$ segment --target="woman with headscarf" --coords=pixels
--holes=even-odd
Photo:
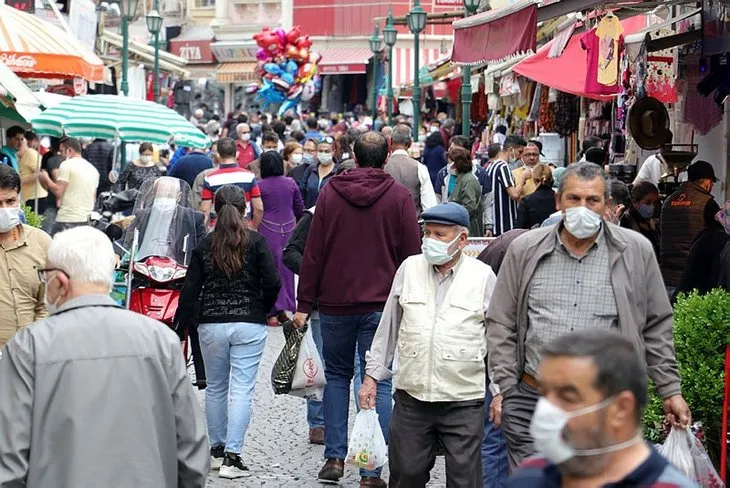
[[[436,131],[429,134],[425,142],[425,147],[422,158],[422,163],[427,166],[433,187],[437,187],[436,182],[439,171],[447,164],[446,157],[446,150],[443,139],[440,132]]]
[[[261,155],[261,174],[262,178],[259,182],[259,188],[264,206],[264,212],[259,231],[266,239],[275,263],[281,277],[281,288],[275,304],[269,314],[268,325],[275,326],[287,320],[286,312],[292,312],[296,310],[294,283],[294,274],[283,265],[282,257],[284,249],[296,225],[296,221],[302,214],[304,206],[300,191],[293,179],[284,176],[284,160],[278,152],[268,151]]]

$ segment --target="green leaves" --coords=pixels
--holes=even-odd
[[[714,450],[719,447],[724,389],[724,370],[726,345],[730,343],[730,293],[716,289],[705,295],[700,295],[696,292],[686,295],[680,294],[674,310],[674,339],[676,354],[682,381],[682,393],[692,412],[693,421],[700,421],[703,423],[711,458],[718,460],[718,453]],[[664,417],[662,400],[651,387],[649,401],[644,417],[644,433],[650,440],[658,442],[662,436],[661,421]]]
[[[42,222],[43,224],[44,217],[37,214],[28,206],[24,205],[22,209],[26,217],[27,223],[29,225],[36,228],[41,228]]]

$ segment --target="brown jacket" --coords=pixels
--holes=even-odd
[[[658,393],[664,398],[680,393],[680,378],[675,358],[673,339],[673,321],[672,310],[652,247],[649,241],[638,233],[604,222],[604,231],[610,254],[610,275],[618,310],[621,333],[634,342],[641,355],[645,357],[649,375],[656,385]],[[533,230],[519,237],[509,246],[498,276],[498,280],[487,315],[488,356],[490,377],[498,384],[503,393],[518,384],[523,372],[525,357],[524,345],[528,322],[528,295],[532,278],[539,262],[555,248],[555,228],[550,226]]]

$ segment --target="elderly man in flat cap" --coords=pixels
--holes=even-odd
[[[377,382],[391,377],[393,373],[389,367],[395,356],[395,403],[390,424],[389,447],[390,487],[415,488],[424,487],[429,480],[439,442],[443,444],[446,458],[447,486],[455,488],[482,488],[482,469],[480,451],[483,433],[485,398],[486,314],[497,278],[489,266],[463,253],[468,237],[469,215],[465,208],[455,203],[445,203],[431,208],[421,215],[424,225],[423,254],[408,257],[397,271],[380,323],[367,356],[366,376],[359,394],[361,408],[375,408]]]

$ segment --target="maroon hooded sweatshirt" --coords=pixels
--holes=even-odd
[[[319,194],[301,265],[298,292],[298,311],[309,314],[316,308],[324,314],[344,316],[364,314],[383,310],[397,269],[407,257],[420,253],[420,233],[415,206],[410,192],[383,170],[371,168],[357,168],[331,179]]]

